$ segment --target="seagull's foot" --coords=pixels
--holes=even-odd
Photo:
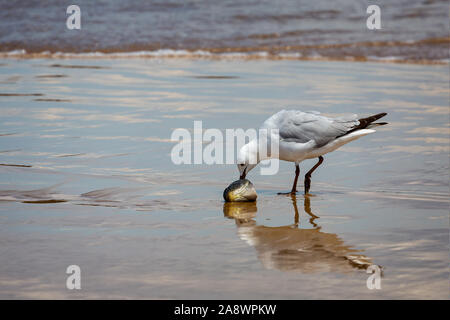
[[[310,187],[311,185],[311,181],[309,177],[305,177],[304,184],[304,193],[305,195],[309,194]]]
[[[288,192],[280,192],[276,194],[280,195],[297,195],[295,194],[299,191],[296,190],[294,193],[294,191]]]
[[[310,193],[308,192],[309,193],[304,193],[304,195],[303,195],[305,199],[308,199],[312,197],[316,197],[318,195]]]

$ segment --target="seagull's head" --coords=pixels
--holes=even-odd
[[[239,152],[237,159],[237,165],[240,175],[240,179],[245,179],[248,172],[252,170],[252,169],[258,165],[259,159],[256,145],[254,143],[250,142],[242,147]]]
[[[240,179],[245,179],[248,172],[253,169],[256,165],[257,164],[239,163],[237,164],[240,174]]]

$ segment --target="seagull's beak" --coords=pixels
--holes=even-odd
[[[240,176],[240,179],[245,179],[246,175],[246,172],[247,168],[245,168],[243,172]]]

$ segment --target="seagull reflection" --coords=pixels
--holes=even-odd
[[[308,219],[313,229],[299,229],[300,219],[296,196],[291,195],[294,212],[294,224],[285,226],[273,227],[258,225],[254,219],[257,212],[256,202],[234,202],[225,203],[223,208],[225,217],[235,220],[240,238],[256,249],[258,257],[266,269],[277,269],[283,271],[294,271],[306,273],[325,272],[333,272],[346,273],[356,269],[365,269],[372,264],[369,258],[360,254],[342,241],[336,234],[322,232],[320,226],[314,221],[319,218],[312,213],[309,196],[304,196],[304,212],[308,215]]]

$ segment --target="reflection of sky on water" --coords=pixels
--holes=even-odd
[[[373,293],[377,297],[440,297],[448,290],[440,284],[445,277],[448,237],[442,230],[448,226],[448,116],[448,80],[447,67],[353,63],[315,63],[280,61],[100,60],[71,60],[63,65],[99,65],[105,69],[49,68],[51,61],[6,61],[0,67],[0,93],[40,93],[44,96],[1,96],[0,164],[27,165],[32,167],[1,166],[0,192],[3,241],[16,242],[2,249],[11,262],[0,267],[0,282],[5,292],[18,290],[28,297],[62,295],[50,273],[57,267],[44,263],[55,258],[52,250],[72,253],[85,265],[107,269],[106,276],[94,272],[97,289],[91,290],[90,297],[101,296],[132,282],[129,295],[140,293],[150,297],[180,297],[194,289],[196,296],[229,297],[237,288],[241,297],[274,297],[273,286],[281,281],[280,297],[305,297],[312,291],[330,298],[339,290],[345,290],[343,297],[371,296],[365,286],[366,273],[357,270],[353,280],[331,272],[309,279],[304,276],[270,272],[258,264],[255,252],[236,236],[236,227],[222,216],[221,194],[224,187],[238,177],[235,166],[175,166],[170,162],[171,132],[176,128],[192,129],[194,120],[203,120],[203,128],[253,128],[282,107],[321,111],[327,114],[388,112],[388,126],[325,157],[324,165],[313,174],[311,204],[324,233],[338,236],[386,268],[383,292]],[[278,227],[292,224],[293,209],[289,199],[274,195],[290,187],[293,171],[292,164],[282,162],[277,176],[259,176],[257,168],[249,175],[259,193],[256,225],[267,227]],[[12,274],[13,264],[21,266],[21,282]],[[66,200],[62,203],[37,204],[22,203],[45,200]],[[24,264],[36,263],[41,275],[29,270]],[[21,234],[23,243],[34,243],[29,249],[17,242],[17,234]],[[289,281],[302,281],[304,289],[294,288]],[[303,174],[314,162],[307,161],[300,166]],[[35,98],[71,100],[67,101],[35,101]],[[62,253],[57,263],[64,266],[66,254]],[[109,274],[118,279],[108,286]],[[103,264],[95,259],[96,255],[105,257]],[[400,286],[407,290],[400,292],[393,289]],[[46,77],[55,73],[66,77]],[[62,237],[68,237],[67,243],[61,244]],[[224,286],[221,293],[213,286]],[[86,251],[74,249],[81,245]]]

